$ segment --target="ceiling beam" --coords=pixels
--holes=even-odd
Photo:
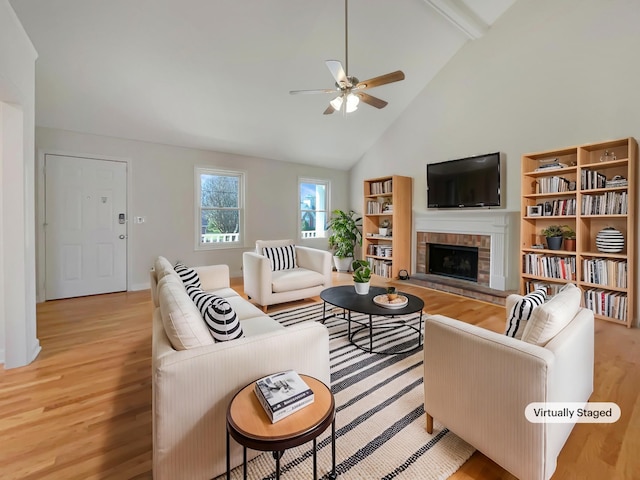
[[[488,31],[489,26],[482,20],[470,9],[459,0],[423,0],[445,18],[458,28],[467,36],[473,40],[480,38]]]

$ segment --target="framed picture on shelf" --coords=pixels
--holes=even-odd
[[[540,205],[537,205],[533,206],[527,206],[527,216],[532,217],[537,217],[542,216],[543,212],[542,211],[542,206]]]

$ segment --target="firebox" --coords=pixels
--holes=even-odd
[[[434,244],[430,243],[427,245],[428,253],[428,272],[432,274],[440,275],[477,282],[478,280],[478,248],[465,246]]]

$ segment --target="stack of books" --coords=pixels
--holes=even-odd
[[[257,398],[273,424],[310,404],[314,402],[314,393],[302,378],[293,370],[288,370],[264,377],[256,381],[254,390]]]

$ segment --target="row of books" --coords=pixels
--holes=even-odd
[[[379,214],[388,211],[383,209],[383,203],[375,201],[368,201],[367,204],[367,214]]]
[[[570,199],[554,200],[552,203],[551,213],[548,215],[545,211],[545,215],[558,216],[571,216],[576,214],[576,198]]]
[[[550,169],[554,169],[567,168],[568,166],[567,164],[559,162],[552,162],[554,163],[543,164],[538,167],[534,171],[538,172],[539,171],[545,171]]]
[[[582,215],[603,215],[626,214],[628,213],[628,194],[625,190],[624,192],[606,192],[600,195],[584,195],[582,198]]]
[[[379,245],[373,244],[369,244],[367,254],[372,255],[391,258],[392,256],[392,245],[385,245],[381,244]]]
[[[556,295],[565,284],[554,284],[536,281],[526,281],[524,285],[526,293],[530,293],[538,289],[542,288],[546,290],[547,297],[551,296]]]
[[[575,257],[552,256],[548,255],[533,253],[528,253],[523,256],[523,271],[527,274],[544,277],[568,280],[576,280],[576,261]]]
[[[267,376],[256,381],[254,389],[255,394],[270,419],[272,424],[311,404],[314,402],[314,392],[294,370],[288,370]]]
[[[622,321],[626,321],[627,315],[627,305],[628,303],[626,294],[608,292],[597,289],[591,289],[584,292],[584,301],[585,307],[597,314],[607,316]]]
[[[387,260],[383,260],[371,258],[368,258],[369,263],[371,269],[373,273],[379,276],[387,278],[392,278],[392,262]]]
[[[537,193],[558,193],[571,191],[570,186],[571,181],[563,177],[556,176],[547,177],[539,178],[537,182],[538,189]]]
[[[588,189],[605,188],[606,184],[606,176],[603,174],[595,170],[582,170],[581,175],[581,189]]]
[[[582,269],[583,280],[586,282],[620,288],[627,288],[627,280],[628,274],[627,261],[622,261],[596,258],[594,259],[587,259],[583,260]]]
[[[377,195],[381,194],[392,193],[392,179],[379,182],[370,182],[370,195]]]

